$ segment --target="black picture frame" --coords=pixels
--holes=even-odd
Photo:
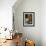
[[[28,27],[34,27],[35,25],[35,12],[23,12],[23,26]]]

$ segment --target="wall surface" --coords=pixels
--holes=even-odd
[[[40,34],[41,30],[41,22],[40,24],[41,20],[41,17],[40,19],[41,15],[40,12],[41,14],[41,1],[39,0],[23,0],[22,4],[21,2],[20,5],[16,8],[12,10],[16,10],[14,11],[14,15],[15,23],[14,21],[15,26],[15,30],[19,31],[17,32],[22,32],[23,33],[23,37],[26,39],[26,38],[29,39],[34,40],[34,41],[36,45],[37,46],[41,46],[41,32]],[[35,12],[35,27],[24,27],[23,24],[23,12]],[[18,0],[18,2],[19,2],[19,1]],[[16,5],[15,4],[15,6],[16,6]]]
[[[17,0],[0,0],[0,27],[6,27],[10,29],[12,28],[12,7],[16,1]]]
[[[41,3],[41,36],[42,46],[46,46],[46,0],[42,0]]]

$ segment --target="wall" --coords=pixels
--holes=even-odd
[[[12,7],[16,1],[17,0],[0,0],[0,27],[6,27],[10,29],[12,28]]]
[[[14,15],[15,23],[14,21],[15,26],[15,30],[19,31],[17,32],[22,32],[23,33],[23,37],[29,39],[34,40],[34,41],[36,45],[37,46],[41,46],[41,32],[40,34],[41,30],[41,22],[40,24],[41,20],[41,17],[40,19],[41,15],[40,12],[41,14],[41,1],[39,0],[23,0],[22,4],[21,2],[20,4],[17,8],[13,9],[14,11]],[[23,12],[29,12],[27,11],[31,12],[35,12],[35,27],[24,27],[23,24]],[[15,4],[14,6],[16,6]],[[18,2],[19,2],[19,1],[18,0]]]
[[[42,0],[41,3],[41,36],[42,46],[46,46],[46,0]]]

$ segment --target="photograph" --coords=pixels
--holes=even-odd
[[[35,12],[23,12],[23,26],[34,26],[35,24]]]

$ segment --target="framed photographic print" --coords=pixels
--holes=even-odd
[[[34,26],[35,26],[35,12],[23,12],[23,26],[29,27]]]
[[[15,23],[14,12],[13,15],[13,32],[15,29]]]

